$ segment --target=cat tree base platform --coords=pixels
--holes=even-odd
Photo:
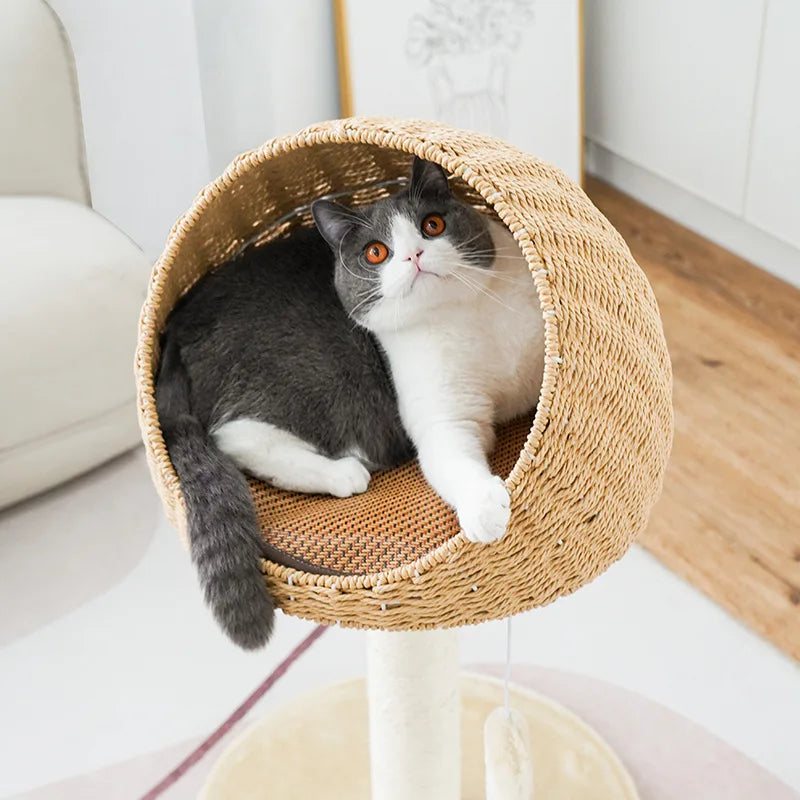
[[[298,698],[268,714],[234,740],[217,761],[200,796],[200,800],[306,800],[311,797],[370,800],[370,774],[367,690],[363,679],[323,688]],[[564,707],[526,688],[511,685],[511,705],[525,716],[529,727],[534,769],[534,799],[561,800],[639,800],[633,781],[617,756],[596,732]],[[463,800],[484,800],[483,724],[488,714],[503,703],[503,683],[493,678],[463,673],[460,678],[461,706],[461,763]]]

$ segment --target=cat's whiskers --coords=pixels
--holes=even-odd
[[[353,223],[359,225],[363,227],[370,227],[369,223],[362,217],[354,213],[350,212],[342,211],[341,214],[342,217],[347,219]]]
[[[518,284],[527,283],[531,280],[526,276],[509,275],[508,274],[462,262],[453,262],[448,264],[454,271],[458,269],[464,269],[487,275],[493,280],[503,281],[509,283],[516,283]]]
[[[477,239],[485,235],[486,231],[481,227],[479,226],[478,230],[471,236],[462,242],[459,242],[460,246],[464,246],[468,245]]]
[[[466,260],[446,259],[443,260],[444,266],[452,270],[459,268],[467,269],[475,272],[509,281],[518,282],[527,281],[527,276],[512,275],[500,270],[493,269],[492,267],[480,266],[470,262],[468,255]]]
[[[417,184],[412,183],[409,188],[409,198],[413,203],[417,203],[421,200],[423,191],[423,182],[420,182]]]
[[[522,258],[522,254],[516,255],[498,254],[495,250],[490,249],[486,250],[471,250],[463,255],[469,258],[472,257],[480,258],[487,257],[491,257],[494,259],[501,259],[517,261]]]
[[[450,274],[459,281],[465,286],[470,289],[471,289],[474,294],[477,294],[477,286],[474,281],[469,280],[467,277],[455,271]]]
[[[380,296],[381,292],[380,286],[367,292],[361,293],[357,296],[364,297],[352,308],[348,315],[352,318],[358,310],[362,306],[379,296]]]
[[[344,236],[342,236],[339,241],[338,248],[337,259],[338,257],[338,262],[345,266],[344,261],[342,255],[342,250],[343,246]]]
[[[375,284],[379,284],[381,281],[379,277],[371,277],[367,275],[358,275],[351,270],[346,264],[345,262],[341,262],[343,268],[353,277],[360,281],[367,283]]]
[[[475,292],[482,294],[489,298],[508,310],[514,313],[522,313],[520,309],[516,309],[510,306],[501,299],[498,295],[476,281],[457,271],[450,273]]]

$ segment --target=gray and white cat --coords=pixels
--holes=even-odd
[[[417,454],[427,481],[456,512],[463,532],[471,541],[491,542],[503,535],[509,518],[509,496],[502,479],[492,474],[486,458],[494,443],[494,426],[533,408],[541,386],[544,353],[541,312],[528,267],[509,231],[452,196],[446,175],[438,165],[415,158],[407,189],[364,208],[348,209],[327,199],[311,205],[317,227],[245,252],[203,278],[174,309],[162,339],[163,357],[157,383],[158,410],[168,451],[180,478],[187,509],[191,551],[207,600],[226,633],[243,648],[258,647],[268,639],[274,610],[258,567],[263,546],[243,471],[288,490],[346,497],[366,490],[373,470],[397,465]]]

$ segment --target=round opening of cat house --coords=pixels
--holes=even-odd
[[[136,368],[141,424],[151,470],[171,522],[185,532],[185,516],[179,483],[161,436],[154,395],[161,332],[175,303],[200,277],[254,240],[265,241],[312,222],[309,206],[317,198],[331,194],[347,205],[364,205],[398,190],[414,155],[439,164],[450,174],[452,194],[496,217],[511,230],[527,262],[539,297],[538,320],[520,319],[518,324],[544,324],[544,361],[542,392],[536,410],[500,429],[492,459],[493,471],[507,479],[512,512],[507,534],[489,546],[469,543],[460,532],[455,514],[429,487],[415,463],[375,475],[366,494],[340,499],[287,493],[252,479],[249,484],[269,556],[262,568],[271,593],[285,612],[330,623],[389,629],[445,627],[505,616],[550,601],[583,585],[624,553],[643,526],[661,485],[672,432],[670,367],[655,301],[649,286],[621,238],[574,183],[555,168],[498,140],[432,123],[353,118],[314,126],[296,135],[277,139],[235,160],[220,178],[205,188],[175,227],[155,268],[141,319]]]

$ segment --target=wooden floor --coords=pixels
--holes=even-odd
[[[800,660],[800,292],[597,180],[588,179],[586,192],[626,239],[633,254],[650,279],[659,302],[673,365],[676,424],[673,452],[662,495],[641,543],[667,565],[783,650]]]

